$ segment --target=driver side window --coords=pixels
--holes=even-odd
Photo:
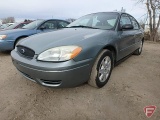
[[[48,21],[46,22],[40,26],[40,28],[49,29],[56,29],[56,21]]]
[[[131,20],[133,25],[134,29],[137,30],[139,29],[139,25],[135,19],[136,18],[130,17]]]
[[[121,27],[126,24],[132,24],[130,19],[127,14],[122,14],[120,21],[120,27]]]

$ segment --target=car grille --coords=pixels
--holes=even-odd
[[[52,80],[54,81],[50,80],[46,80],[40,79],[43,83],[47,84],[56,85],[61,84],[62,81],[60,80]]]
[[[36,53],[32,50],[26,47],[22,46],[17,46],[17,51],[22,55],[29,58],[33,58],[35,54]]]

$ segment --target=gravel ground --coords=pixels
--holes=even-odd
[[[75,88],[59,89],[47,88],[27,80],[20,75],[12,64],[11,59],[9,53],[0,53],[0,120],[76,120],[140,120],[148,120],[143,111],[143,107],[150,105],[156,105],[157,109],[153,115],[150,119],[153,120],[160,120],[160,44],[150,43],[146,42],[144,45],[144,49],[141,56],[132,56],[114,68],[110,80],[106,86],[100,89],[93,88],[86,84]]]

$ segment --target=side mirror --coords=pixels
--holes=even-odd
[[[134,28],[132,24],[126,24],[122,26],[122,30],[130,30]]]

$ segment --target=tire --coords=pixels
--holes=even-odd
[[[99,88],[103,87],[108,81],[109,79],[114,65],[113,64],[114,62],[112,61],[114,61],[112,52],[108,50],[103,50],[99,55],[94,64],[92,68],[90,79],[89,78],[88,84],[94,87]],[[103,64],[104,62],[105,64]],[[105,67],[103,66],[105,65]],[[108,63],[105,63],[106,62]],[[105,76],[107,77],[104,77]]]
[[[15,48],[19,41],[20,41],[25,38],[27,37],[21,37],[23,38],[19,38],[18,41],[17,39],[14,45],[14,49]]]
[[[136,55],[140,55],[142,53],[143,45],[143,41],[141,39],[140,43],[140,47],[132,54]]]

